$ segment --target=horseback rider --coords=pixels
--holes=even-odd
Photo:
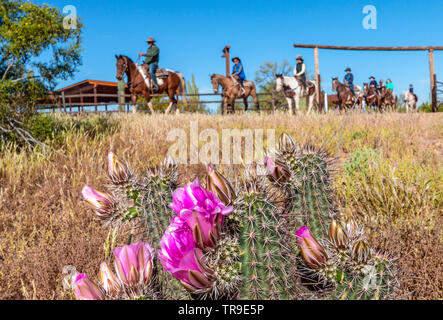
[[[157,79],[155,74],[157,69],[158,69],[159,57],[159,49],[155,44],[155,39],[151,37],[150,37],[146,40],[147,44],[148,42],[149,48],[146,54],[142,52],[141,51],[139,55],[140,57],[144,56],[145,58],[144,64],[148,64],[149,72],[153,81],[153,90],[156,91],[158,90],[158,84]]]
[[[375,77],[372,76],[369,78],[370,80],[369,86],[373,86],[376,88],[374,89],[378,89],[378,84],[376,80],[375,81]]]
[[[409,87],[409,92],[413,94],[414,94],[414,91],[413,84],[410,84]]]
[[[355,96],[354,86],[353,83],[354,77],[352,73],[350,72],[353,71],[349,67],[345,70],[346,74],[344,78],[344,84],[348,86],[350,89],[353,95]]]
[[[302,91],[301,95],[303,95],[303,93],[306,89],[307,85],[306,84],[306,66],[304,63],[303,57],[300,54],[296,59],[296,65],[294,69],[294,76],[302,87]]]
[[[243,92],[244,93],[245,91],[243,83],[246,78],[243,66],[241,62],[240,58],[236,57],[231,60],[234,62],[233,70],[231,75],[238,81]]]
[[[394,86],[391,80],[392,79],[387,79],[386,82],[386,88],[390,90],[392,91],[390,92],[394,92]]]

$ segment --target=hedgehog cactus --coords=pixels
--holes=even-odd
[[[212,165],[208,166],[205,189],[198,180],[177,189],[177,166],[168,158],[161,166],[150,170],[140,180],[113,152],[108,156],[109,193],[99,192],[85,185],[82,194],[88,204],[105,223],[129,223],[137,232],[134,237],[141,241],[148,241],[158,253],[158,259],[152,259],[149,287],[137,285],[141,273],[127,273],[129,269],[116,265],[117,278],[105,263],[101,267],[102,286],[98,287],[83,275],[74,281],[78,292],[84,291],[86,298],[105,299],[134,282],[131,291],[125,291],[128,298],[181,299],[293,299],[306,298],[347,299],[373,299],[390,297],[396,280],[392,261],[387,254],[369,247],[362,228],[352,218],[340,223],[334,202],[331,184],[331,162],[326,152],[310,147],[298,147],[289,135],[283,134],[274,153],[268,152],[265,158],[265,167],[256,163],[244,169],[244,176],[236,182],[236,188]],[[153,251],[149,250],[144,255],[154,256]]]
[[[332,171],[331,160],[325,151],[317,150],[313,146],[297,147],[292,137],[284,133],[279,139],[277,146],[277,150],[270,155],[274,159],[267,162],[267,166],[270,171],[270,176],[276,186],[280,188],[285,195],[286,200],[284,205],[287,219],[287,227],[290,233],[295,234],[297,228],[303,225],[307,225],[314,235],[319,235],[325,232],[330,218],[335,216],[336,212],[333,202],[333,193],[331,189],[331,177]],[[281,177],[276,181],[274,171],[280,172]],[[272,162],[274,162],[275,166],[278,170],[273,169]]]
[[[240,196],[234,204],[236,215],[241,217],[238,235],[240,242],[240,246],[243,253],[241,257],[242,271],[242,285],[241,294],[242,298],[255,300],[272,299],[287,299],[289,296],[288,284],[289,276],[286,272],[285,267],[289,265],[290,255],[285,255],[285,250],[283,244],[284,240],[280,222],[279,211],[274,201],[267,191],[267,185],[263,177],[258,176],[252,176],[247,180]],[[254,167],[254,175],[256,171]]]

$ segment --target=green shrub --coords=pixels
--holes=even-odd
[[[369,167],[370,161],[376,161],[377,158],[379,158],[379,150],[370,148],[360,149],[355,151],[350,155],[350,159],[344,163],[344,167],[345,171],[348,176],[354,176],[359,173],[365,176],[368,174]]]

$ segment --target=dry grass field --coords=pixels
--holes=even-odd
[[[113,115],[110,120],[113,124],[112,128],[91,134],[81,130],[69,130],[59,138],[58,151],[46,155],[40,151],[17,150],[11,145],[0,150],[0,299],[72,299],[72,293],[63,290],[63,266],[75,265],[77,269],[94,275],[105,254],[104,245],[109,234],[81,200],[81,190],[85,183],[99,189],[106,183],[106,158],[108,151],[112,150],[129,162],[136,171],[142,171],[162,161],[171,143],[166,141],[167,133],[174,128],[182,128],[189,132],[190,120],[198,121],[199,131],[212,127],[218,131],[229,128],[274,128],[277,136],[284,131],[290,133],[300,145],[309,144],[319,147],[339,128],[345,118],[334,114],[289,116],[284,114],[262,115],[211,116],[207,115],[156,116],[138,115]],[[356,114],[350,115],[342,129],[328,144],[327,149],[336,160],[335,193],[343,214],[353,214],[368,227],[371,242],[388,251],[396,258],[401,286],[400,296],[406,299],[443,299],[443,114]],[[183,166],[179,167],[182,181],[204,176],[203,165]]]

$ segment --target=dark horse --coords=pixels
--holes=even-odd
[[[340,110],[340,111],[345,107],[351,107],[353,106],[355,102],[357,102],[361,104],[361,100],[360,97],[354,96],[351,91],[350,88],[343,84],[337,79],[339,78],[332,78],[332,89],[333,91],[337,91],[338,103]]]
[[[152,114],[154,113],[152,102],[151,103],[152,94],[160,94],[165,92],[169,95],[170,103],[164,114],[168,114],[174,105],[177,109],[177,114],[179,110],[177,107],[178,95],[182,94],[185,105],[187,104],[186,97],[186,87],[184,78],[181,73],[169,71],[167,77],[159,80],[159,89],[154,93],[150,85],[148,87],[142,75],[139,71],[136,65],[129,57],[121,55],[116,55],[117,63],[117,72],[116,77],[118,80],[122,80],[125,73],[127,75],[128,83],[127,83],[131,94],[131,98],[133,106],[133,110],[135,113],[135,105],[138,96],[144,96]],[[149,77],[150,74],[144,69],[145,75]],[[177,95],[177,100],[175,96],[175,95]]]
[[[370,86],[366,83],[364,83],[364,95],[366,103],[367,106],[372,107],[377,107],[377,109],[381,110],[381,98],[379,94],[378,96],[377,90],[374,86]]]
[[[223,106],[226,102],[227,108],[227,113],[234,113],[235,107],[234,108],[236,99],[242,98],[244,102],[245,110],[246,112],[248,108],[248,97],[251,95],[257,108],[260,109],[259,103],[256,90],[255,84],[251,81],[244,81],[244,92],[241,88],[239,83],[235,81],[230,77],[226,77],[218,74],[214,74],[209,77],[211,77],[211,82],[213,86],[214,93],[218,94],[219,86],[222,86]]]

